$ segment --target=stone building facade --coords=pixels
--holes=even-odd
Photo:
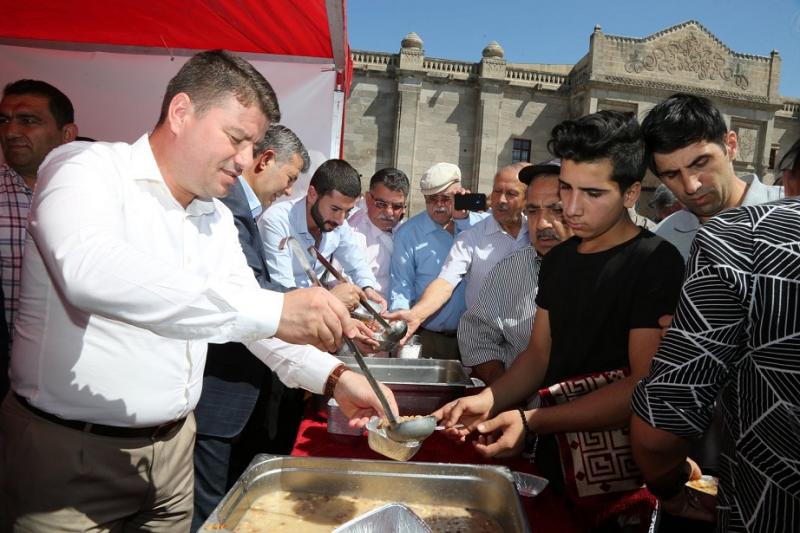
[[[741,173],[754,172],[771,182],[773,167],[800,134],[800,100],[779,95],[781,60],[776,50],[767,57],[734,52],[696,21],[688,21],[644,38],[607,35],[597,26],[589,38],[588,53],[574,65],[506,63],[502,47],[493,41],[483,51],[481,61],[474,63],[425,57],[421,38],[412,32],[402,40],[399,54],[353,50],[354,75],[346,117],[344,144],[345,157],[366,177],[383,167],[394,166],[406,172],[412,180],[411,214],[425,208],[417,187],[422,171],[438,161],[454,162],[461,168],[465,185],[474,191],[489,192],[496,168],[520,160],[535,162],[550,158],[545,145],[552,128],[562,120],[605,109],[632,111],[642,118],[651,107],[674,92],[690,92],[711,98],[739,136],[741,148],[734,168]],[[647,215],[647,194],[658,182],[648,174],[640,210]]]

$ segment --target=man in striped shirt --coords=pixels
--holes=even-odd
[[[541,258],[556,245],[570,236],[572,232],[564,222],[562,206],[559,195],[559,182],[560,160],[551,161],[523,168],[519,173],[519,180],[528,186],[525,206],[530,244],[508,256],[495,266],[486,277],[477,299],[462,317],[458,329],[458,340],[463,364],[472,367],[472,375],[489,385],[501,376],[528,344],[530,338],[536,306],[535,301],[538,285],[538,275]]]
[[[57,146],[74,140],[78,131],[74,121],[74,111],[71,102],[60,90],[43,81],[22,79],[11,83],[5,87],[0,105],[0,144],[6,164],[0,165],[0,288],[3,292],[5,321],[7,325],[10,351],[15,315],[18,308],[21,266],[28,214],[39,167],[50,151]],[[7,377],[8,353],[4,351],[0,356],[0,399],[8,386]]]

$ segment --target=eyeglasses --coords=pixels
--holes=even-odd
[[[395,211],[401,211],[406,209],[406,204],[402,203],[394,203],[379,199],[375,197],[372,193],[368,193],[373,200],[375,207],[381,210],[385,210],[390,208]]]
[[[448,204],[454,201],[453,200],[454,196],[452,195],[440,194],[442,195],[435,195],[425,196],[425,202],[429,204]]]

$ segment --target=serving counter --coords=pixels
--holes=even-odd
[[[519,497],[531,530],[535,533],[557,532],[566,533],[575,533],[594,530],[597,525],[621,515],[639,517],[644,521],[648,520],[654,504],[654,498],[645,490],[618,495],[609,495],[600,502],[596,502],[591,506],[576,507],[548,487],[539,495],[533,498]],[[326,411],[310,405],[300,426],[292,455],[301,456],[381,460],[386,459],[369,448],[366,436],[354,436],[329,433],[327,429]],[[458,444],[437,432],[425,440],[421,448],[413,458],[415,462],[503,465],[512,470],[540,475],[535,466],[523,457],[507,460],[488,460],[479,455],[470,443]],[[643,522],[640,527],[631,530],[647,531],[648,524]]]

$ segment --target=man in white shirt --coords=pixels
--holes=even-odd
[[[353,231],[353,238],[363,250],[368,264],[376,280],[375,290],[382,294],[388,294],[390,277],[391,258],[393,250],[393,231],[400,225],[405,214],[410,186],[408,178],[403,171],[393,168],[384,168],[375,173],[371,179],[369,190],[364,197],[364,208],[357,211],[349,217],[348,222]]]
[[[519,180],[518,172],[528,164],[514,164],[500,169],[495,176],[491,197],[492,215],[474,226],[458,235],[440,272],[439,277],[428,286],[420,299],[410,310],[396,312],[389,317],[408,321],[410,336],[420,324],[437,311],[448,301],[460,282],[466,283],[465,300],[468,309],[475,302],[485,277],[494,266],[507,256],[529,244],[527,221],[524,212],[526,185]]]
[[[681,253],[684,260],[688,259],[692,242],[701,225],[723,210],[742,205],[756,205],[779,199],[784,195],[781,187],[764,185],[754,173],[743,177],[736,176],[733,165],[738,149],[738,139],[735,131],[729,130],[719,110],[707,98],[681,93],[672,96],[655,106],[642,121],[642,131],[646,145],[648,163],[652,172],[669,188],[685,207],[660,222],[653,232],[672,243]]]
[[[565,221],[559,191],[560,160],[553,160],[525,167],[519,173],[520,180],[527,185],[525,211],[526,211],[530,246],[523,247],[499,262],[486,277],[477,299],[461,318],[458,329],[458,341],[463,364],[472,368],[472,375],[490,385],[500,377],[529,344],[536,308],[535,301],[537,293],[539,271],[542,259],[553,247],[570,237],[572,233]]]
[[[297,290],[286,295],[261,289],[244,257],[230,211],[214,198],[226,195],[243,169],[252,163],[253,144],[280,115],[274,91],[263,77],[243,59],[220,50],[200,53],[189,60],[168,85],[156,129],[133,144],[71,143],[52,151],[40,169],[23,264],[23,283],[10,372],[12,390],[0,407],[0,531],[110,530],[187,531],[192,513],[192,450],[195,426],[192,412],[200,394],[207,342],[244,342],[290,386],[302,386],[316,392],[355,387],[351,412],[356,418],[374,412],[375,399],[354,372],[346,372],[331,355],[282,341],[336,349],[343,335],[355,335],[355,326],[341,303],[322,289]]]

